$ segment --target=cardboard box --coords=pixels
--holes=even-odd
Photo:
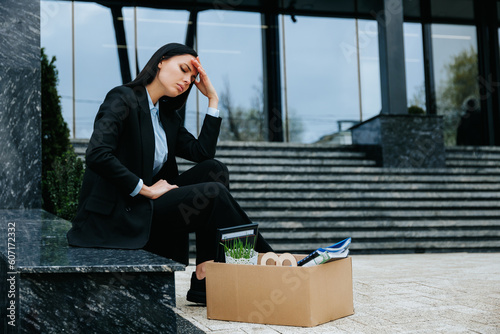
[[[303,267],[224,264],[226,263],[207,263],[207,318],[213,319],[255,323],[311,327],[353,314],[352,262],[350,257],[311,267]],[[298,261],[306,255],[293,255]]]

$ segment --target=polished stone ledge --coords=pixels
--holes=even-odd
[[[184,265],[142,250],[97,249],[69,247],[65,236],[72,224],[40,209],[28,210],[0,210],[0,281],[9,283],[0,285],[0,318],[4,319],[0,325],[0,332],[8,334],[31,333],[150,333],[200,333],[198,329],[176,313],[174,271],[184,271]],[[9,315],[15,319],[15,326],[8,325]],[[8,309],[12,302],[15,307]]]
[[[184,270],[185,266],[172,260],[141,250],[104,249],[94,248],[84,248],[72,247],[67,244],[66,233],[71,228],[71,223],[39,209],[32,210],[0,210],[0,252],[5,261],[8,247],[8,227],[15,227],[14,235],[15,241],[10,244],[15,246],[15,271],[19,273],[85,273],[128,272],[172,272],[180,270]]]

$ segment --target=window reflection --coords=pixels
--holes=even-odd
[[[355,47],[355,29],[354,20],[304,17],[296,17],[296,23],[285,17],[286,44],[287,74],[288,105],[290,129],[294,129],[294,123],[304,131],[297,133],[290,132],[290,141],[296,142],[314,143],[322,137],[334,133],[337,126],[336,122],[342,120],[359,120],[359,106],[357,80],[357,65],[355,53],[351,53],[351,48]],[[330,35],[324,32],[342,32]],[[344,49],[340,48],[344,44]]]
[[[282,53],[286,53],[287,63],[287,87],[288,123],[283,128],[288,129],[290,141],[311,143],[346,130],[349,126],[380,113],[380,86],[378,56],[378,35],[375,21],[359,20],[356,40],[356,20],[309,17],[302,17],[295,23],[285,16],[286,46],[282,45]],[[71,20],[71,2],[42,1],[42,11],[57,3],[59,13],[42,26],[42,41],[49,55],[57,55],[64,117],[78,138],[88,138],[91,134],[94,117],[105,95],[112,87],[122,84],[117,48],[127,48],[131,77],[134,78],[156,49],[165,43],[174,42],[185,43],[190,13],[186,10],[171,10],[124,7],[119,18],[125,29],[125,45],[117,46],[113,20],[110,9],[95,3],[74,2],[75,21]],[[263,113],[263,67],[261,14],[257,13],[216,10],[209,10],[198,13],[198,33],[195,47],[221,98],[220,105],[225,127],[221,135],[221,140],[265,140],[265,117]],[[185,126],[193,133],[199,131],[206,106],[206,99],[195,91],[190,95],[186,108]],[[75,31],[75,108],[73,111],[71,28],[73,23]],[[76,127],[72,127],[74,114],[76,118]],[[340,33],[324,35],[331,31]]]
[[[380,66],[378,36],[378,29],[376,21],[372,20],[358,20],[358,35],[360,60],[360,74],[358,78],[361,87],[362,103],[360,107],[360,117],[359,121],[364,121],[379,114],[381,110]]]
[[[185,10],[170,10],[145,8],[137,7],[137,47],[139,70],[141,70],[156,50],[165,44],[174,42],[184,44],[186,39],[186,34],[189,18],[189,12]]]
[[[94,3],[83,3],[75,2],[75,19],[74,23],[75,27],[75,92],[76,138],[89,138],[92,132],[93,122],[98,109],[106,94],[112,87],[122,84],[122,81],[112,18],[110,9]]]
[[[219,95],[219,108],[224,119],[219,140],[237,140],[248,141],[265,140],[264,129],[263,104],[263,92],[262,33],[261,18],[260,14],[256,13],[216,10],[199,12],[198,17],[198,29],[197,50],[201,61]],[[198,131],[203,120],[207,104],[206,98],[199,93],[192,93],[188,100],[186,111],[186,128],[194,133]],[[198,104],[200,112],[196,113]]]
[[[61,97],[61,104],[63,116],[70,130],[71,136],[74,136],[73,127],[73,95],[72,72],[72,56],[71,41],[72,39],[71,2],[63,1],[41,1],[40,7],[41,13],[41,47],[45,48],[45,52],[51,60],[54,55],[56,59],[55,65],[58,71],[58,75],[59,81],[57,87],[58,93]]]
[[[136,77],[136,67],[140,70],[159,47],[170,42],[184,43],[189,15],[189,11],[151,9],[127,7],[122,8],[122,16],[116,19],[123,22],[125,30],[126,45],[117,45],[112,15],[110,9],[95,3],[58,1],[41,1],[41,45],[46,48],[47,55],[57,57],[56,65],[59,72],[58,92],[61,96],[63,115],[71,130],[72,135],[77,138],[89,138],[91,134],[95,115],[107,92],[112,88],[123,83],[119,63],[117,48],[127,48],[131,77]],[[73,111],[72,40],[72,28],[73,24],[75,33],[74,45],[75,69],[75,107]],[[74,3],[74,23],[72,19],[72,7]],[[73,126],[73,114],[75,118],[75,126]]]
[[[290,141],[295,142],[313,143],[317,141],[343,143],[347,143],[342,133],[346,124],[352,125],[379,113],[381,108],[377,26],[375,21],[359,20],[358,31],[359,40],[356,40],[356,23],[354,19],[303,17],[296,17],[297,22],[293,22],[289,17],[285,17],[285,41],[287,88],[288,117],[290,124]],[[361,86],[358,81],[358,64],[360,71]]]
[[[444,116],[444,136],[446,145],[457,145],[457,132],[460,121],[467,111],[467,101],[471,99],[479,99],[479,90],[477,81],[478,73],[476,30],[475,26],[432,24],[432,34],[433,59],[435,71],[436,91],[437,113]],[[476,135],[483,135],[481,130],[477,129]]]
[[[425,80],[423,54],[422,25],[419,23],[404,23],[404,36],[405,58],[406,83],[407,91],[407,96],[409,111],[411,113],[425,112],[426,107],[425,84]]]

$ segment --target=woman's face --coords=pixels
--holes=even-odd
[[[191,60],[195,60],[195,57],[191,55],[187,54],[172,57],[166,60],[162,60],[159,64],[158,80],[165,90],[165,95],[169,97],[175,97],[185,92],[189,87],[191,83],[195,80],[198,73],[197,69],[193,65]]]

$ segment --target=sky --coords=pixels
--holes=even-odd
[[[299,135],[292,136],[292,141],[311,143],[338,130],[338,121],[361,121],[377,115],[381,108],[377,26],[375,21],[338,18],[298,17],[295,23],[287,16],[279,18],[281,28],[280,45],[282,60],[282,76],[284,108],[292,122],[300,123],[303,130]],[[41,1],[41,43],[48,55],[57,57],[56,64],[59,74],[59,93],[62,97],[63,116],[72,130],[76,122],[75,138],[89,138],[92,130],[93,119],[106,93],[121,82],[112,17],[109,9],[94,3],[74,3],[74,73],[73,77],[72,26],[72,14],[71,1]],[[228,86],[234,106],[248,109],[254,106],[255,97],[262,98],[262,30],[260,13],[208,10],[199,13],[197,49],[203,65],[220,95]],[[184,42],[189,15],[187,11],[138,8],[123,8],[123,15],[132,75],[135,76],[136,46],[139,66],[144,66],[156,49],[169,42]],[[436,82],[438,86],[445,80],[446,74],[443,69],[453,56],[463,49],[476,46],[475,26],[432,25]],[[408,100],[417,93],[424,82],[421,27],[418,23],[404,23],[406,69]],[[208,101],[193,90],[187,103],[186,126],[192,133],[197,134],[197,109],[203,115]],[[359,36],[359,64],[356,50],[356,28]],[[73,88],[75,92],[75,120],[73,120]],[[137,33],[134,28],[134,15],[137,17]]]

